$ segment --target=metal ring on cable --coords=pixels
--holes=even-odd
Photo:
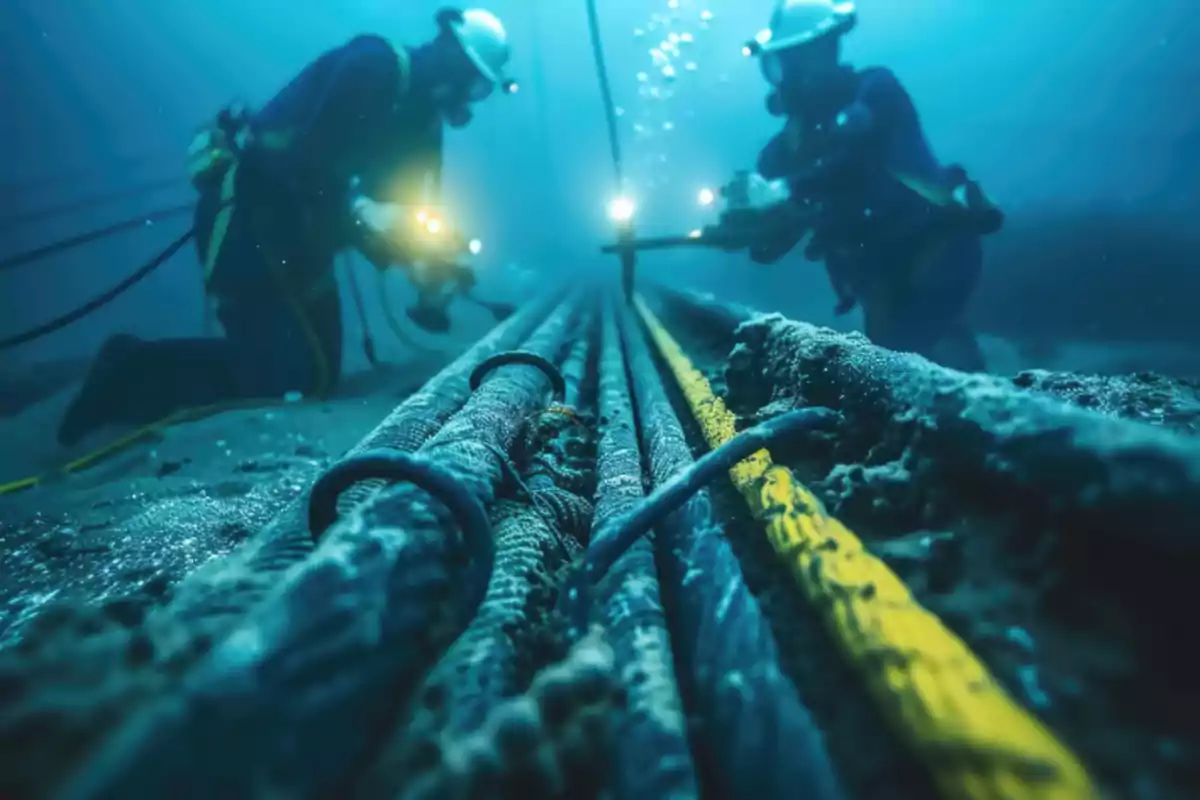
[[[475,367],[469,378],[469,388],[473,391],[477,390],[489,373],[500,367],[510,365],[524,365],[536,368],[547,378],[551,385],[553,403],[562,404],[565,400],[566,385],[564,377],[554,365],[541,355],[527,351],[507,351],[489,357]]]

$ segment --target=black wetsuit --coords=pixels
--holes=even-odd
[[[342,347],[341,308],[333,267],[338,251],[364,244],[350,212],[352,179],[359,178],[358,192],[384,202],[417,202],[426,178],[439,179],[443,127],[440,116],[411,80],[424,50],[397,51],[384,39],[364,35],[319,57],[249,120],[250,142],[236,159],[232,201],[224,224],[217,224],[220,211],[230,199],[220,178],[201,191],[196,214],[196,240],[201,260],[209,266],[208,288],[225,332],[225,337],[147,341],[117,335],[103,346],[85,386],[61,425],[58,439],[67,446],[106,424],[150,424],[178,411],[241,400],[279,398],[291,392],[319,395],[331,389],[340,374]]]
[[[824,261],[845,308],[853,302],[862,303],[866,333],[871,340],[889,348],[920,353],[963,369],[981,369],[984,364],[972,337],[961,325],[962,313],[977,284],[982,266],[981,236],[978,231],[941,225],[939,208],[929,197],[946,193],[955,172],[939,164],[929,146],[910,96],[891,71],[878,67],[857,72],[846,67],[819,93],[800,100],[803,109],[793,112],[784,131],[772,139],[760,155],[758,169],[766,179],[787,179],[793,200],[821,207],[812,227],[815,246],[809,254]],[[953,355],[935,354],[936,348],[950,338],[961,339]]]

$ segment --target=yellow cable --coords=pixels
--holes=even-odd
[[[0,497],[35,487],[48,480],[80,471],[116,455],[141,441],[154,435],[171,426],[185,422],[192,422],[227,411],[269,407],[283,404],[279,401],[245,400],[180,410],[155,422],[134,429],[44,474],[36,475],[0,484]]]
[[[944,798],[1075,800],[1099,796],[1083,764],[1048,729],[1007,694],[983,664],[937,617],[920,606],[894,573],[837,520],[827,515],[818,499],[783,466],[773,464],[770,453],[762,449],[730,470],[732,481],[766,529],[770,541],[825,622],[847,659],[854,665],[889,722],[929,771]],[[735,434],[735,418],[677,343],[639,297],[635,305],[656,346],[670,368],[710,448],[720,446]]]

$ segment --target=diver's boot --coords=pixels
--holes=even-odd
[[[407,316],[417,325],[428,332],[437,333],[445,333],[450,330],[451,322],[448,314],[444,306],[432,305],[421,303],[407,309]]]
[[[127,365],[143,341],[131,335],[119,334],[109,338],[98,352],[86,376],[82,387],[69,406],[57,432],[58,443],[65,447],[70,447],[95,431],[111,423],[116,415],[122,389],[127,383]]]
[[[180,410],[209,406],[237,398],[234,368],[235,351],[229,341],[213,338],[179,339],[147,341],[126,336],[111,338],[102,349],[82,390],[66,414],[58,432],[59,444],[69,447],[101,428],[111,425],[150,425]]]

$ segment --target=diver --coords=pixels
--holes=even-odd
[[[810,260],[824,262],[839,302],[834,312],[842,315],[861,304],[867,338],[889,349],[918,353],[947,366],[977,372],[986,368],[977,340],[961,318],[978,282],[982,265],[982,237],[999,229],[1004,217],[960,166],[941,166],[931,151],[910,96],[892,72],[884,68],[855,69],[840,60],[840,39],[856,25],[854,3],[829,0],[778,0],[769,28],[745,46],[744,53],[759,57],[761,72],[773,88],[766,101],[769,113],[785,120],[784,127],[761,151],[756,169],[766,181],[785,181],[790,198],[781,205],[762,210],[782,223],[768,227],[775,233],[750,247],[753,260],[768,263],[779,259],[811,232],[804,254]]]
[[[498,91],[508,93],[516,87],[504,74],[511,53],[504,25],[489,11],[445,9],[436,15],[437,36],[413,48],[375,35],[362,35],[318,57],[255,114],[236,106],[223,110],[209,129],[203,130],[189,152],[189,171],[198,195],[194,232],[209,296],[224,331],[224,337],[148,341],[124,334],[104,343],[58,430],[59,443],[68,447],[105,425],[147,425],[185,410],[292,395],[324,396],[339,378],[342,348],[341,307],[334,267],[337,252],[357,248],[377,267],[399,266],[416,282],[420,299],[408,315],[426,330],[447,331],[447,287],[469,292],[473,276],[441,253],[427,259],[414,233],[437,234],[441,222],[418,211],[440,187],[444,127],[461,128],[472,120],[472,107]],[[396,223],[419,214],[420,231]]]

